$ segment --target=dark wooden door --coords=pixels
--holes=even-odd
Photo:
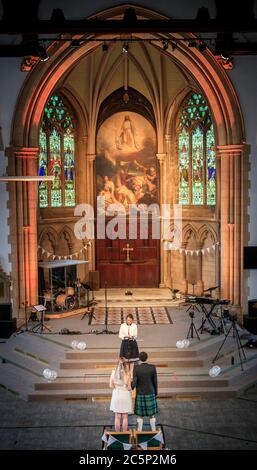
[[[148,228],[148,238],[141,240],[139,235],[137,239],[129,239],[128,232],[128,222],[127,225],[127,240],[123,239],[109,240],[110,239],[97,240],[97,247],[96,251],[97,263],[97,268],[100,273],[100,284],[103,288],[106,282],[108,287],[121,287],[125,288],[140,287],[158,287],[159,283],[159,248],[160,240],[152,239],[152,225],[150,221]],[[127,253],[126,249],[127,243],[132,250],[129,253],[129,261],[127,261]],[[138,228],[136,233],[140,233],[138,220],[137,224]]]

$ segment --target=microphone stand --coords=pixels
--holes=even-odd
[[[101,331],[100,332],[96,331],[96,334],[116,334],[119,332],[116,332],[108,330],[108,314],[107,297],[107,283],[105,283],[105,322],[106,328],[105,328]]]

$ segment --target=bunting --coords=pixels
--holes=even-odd
[[[108,438],[105,432],[102,437],[102,442],[103,440],[106,444],[107,449],[109,446],[115,442],[119,442],[122,445],[124,450],[130,450],[133,444],[125,443],[121,441],[115,437],[111,435],[110,434]]]
[[[212,249],[214,251],[219,248],[220,244],[220,242],[216,242],[216,243],[212,245],[199,250],[192,250],[179,247],[175,245],[173,245],[173,243],[166,240],[164,240],[165,245],[165,249],[169,251],[179,251],[180,254],[185,253],[187,256],[188,254],[192,256],[196,254],[196,256],[199,256],[200,252],[203,255],[208,253],[209,254],[210,254]]]
[[[53,260],[57,259],[58,260],[64,260],[73,259],[73,257],[77,257],[78,258],[80,254],[81,254],[88,249],[88,246],[91,246],[91,242],[89,242],[79,250],[69,255],[65,255],[63,256],[59,255],[55,255],[54,253],[49,252],[45,249],[40,246],[39,244],[38,248],[39,252],[40,250],[43,256],[44,255],[48,258],[52,258]]]

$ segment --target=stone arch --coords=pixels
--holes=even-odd
[[[58,240],[58,234],[53,227],[46,227],[42,232],[39,237],[39,248],[47,251],[47,252],[55,254],[55,252]],[[47,257],[43,255],[45,254],[42,255],[45,257]]]
[[[56,251],[57,254],[62,254],[67,255],[72,253],[74,245],[74,234],[72,230],[69,226],[65,225],[67,226],[62,227],[58,235],[58,243]]]
[[[237,305],[241,305],[241,292],[240,277],[235,274],[241,272],[242,265],[239,255],[243,242],[238,234],[242,233],[243,224],[242,219],[243,215],[239,210],[243,190],[238,179],[232,187],[237,188],[237,193],[229,196],[235,201],[233,223],[236,236],[229,239],[229,229],[231,225],[226,204],[228,200],[226,181],[238,174],[234,168],[239,168],[243,161],[245,132],[239,101],[229,77],[209,50],[202,53],[193,48],[189,49],[183,39],[191,39],[194,35],[174,33],[172,37],[180,40],[177,48],[173,50],[170,44],[165,53],[195,81],[203,94],[208,97],[208,101],[213,114],[218,150],[221,156],[221,163],[224,167],[221,173],[223,177],[221,215],[221,246],[223,251],[222,258],[224,264],[222,284],[224,297],[229,298]],[[39,62],[26,79],[17,100],[13,118],[11,136],[12,146],[7,154],[16,158],[14,165],[10,163],[8,170],[9,174],[30,175],[37,175],[37,165],[38,129],[44,106],[47,100],[66,74],[85,56],[94,51],[101,43],[88,42],[76,50],[71,50],[69,41],[60,43],[52,43],[49,48],[50,59],[46,62]],[[18,241],[14,241],[12,247],[12,260],[14,272],[12,277],[17,278],[16,272],[23,272],[23,265],[31,277],[31,285],[36,286],[33,281],[37,271],[37,252],[36,204],[28,201],[36,201],[36,186],[32,186],[26,202],[30,216],[29,236],[30,242],[30,255],[27,262],[21,257],[19,268],[16,264]],[[166,17],[146,8],[126,4],[111,8],[97,14],[99,18],[105,19],[118,17],[123,14],[125,8],[132,6],[141,18],[165,19]],[[94,139],[87,144],[86,135],[82,150],[87,155],[88,165],[87,184],[93,193],[91,170],[92,172],[95,149]],[[158,127],[159,157],[165,159],[164,147],[160,135],[169,134],[175,103],[166,116],[165,128],[161,122]],[[14,203],[10,203],[11,218],[15,219],[14,226],[11,230],[14,239],[26,224],[25,220],[20,219],[16,221],[16,208]],[[232,268],[229,264],[228,252],[233,239],[234,240],[229,252],[234,254],[236,261]],[[162,44],[156,42],[153,46],[163,54]],[[36,293],[29,300],[33,306],[36,301]],[[230,167],[227,163],[227,154],[232,160]],[[25,165],[19,165],[23,158]],[[20,254],[24,251],[20,246]],[[113,33],[114,39],[117,34]]]

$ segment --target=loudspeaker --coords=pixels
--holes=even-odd
[[[89,271],[89,283],[91,288],[95,291],[99,290],[100,286],[100,280],[99,271]]]
[[[12,318],[12,307],[11,303],[3,303],[5,304],[0,304],[0,320],[11,320]]]
[[[4,338],[6,339],[8,338],[16,331],[17,327],[17,323],[16,318],[11,319],[13,320],[1,320],[0,323],[0,338]]]
[[[257,334],[257,315],[256,317],[244,316],[244,326],[250,333]]]
[[[248,301],[248,316],[251,317],[257,317],[257,299],[252,299]]]

